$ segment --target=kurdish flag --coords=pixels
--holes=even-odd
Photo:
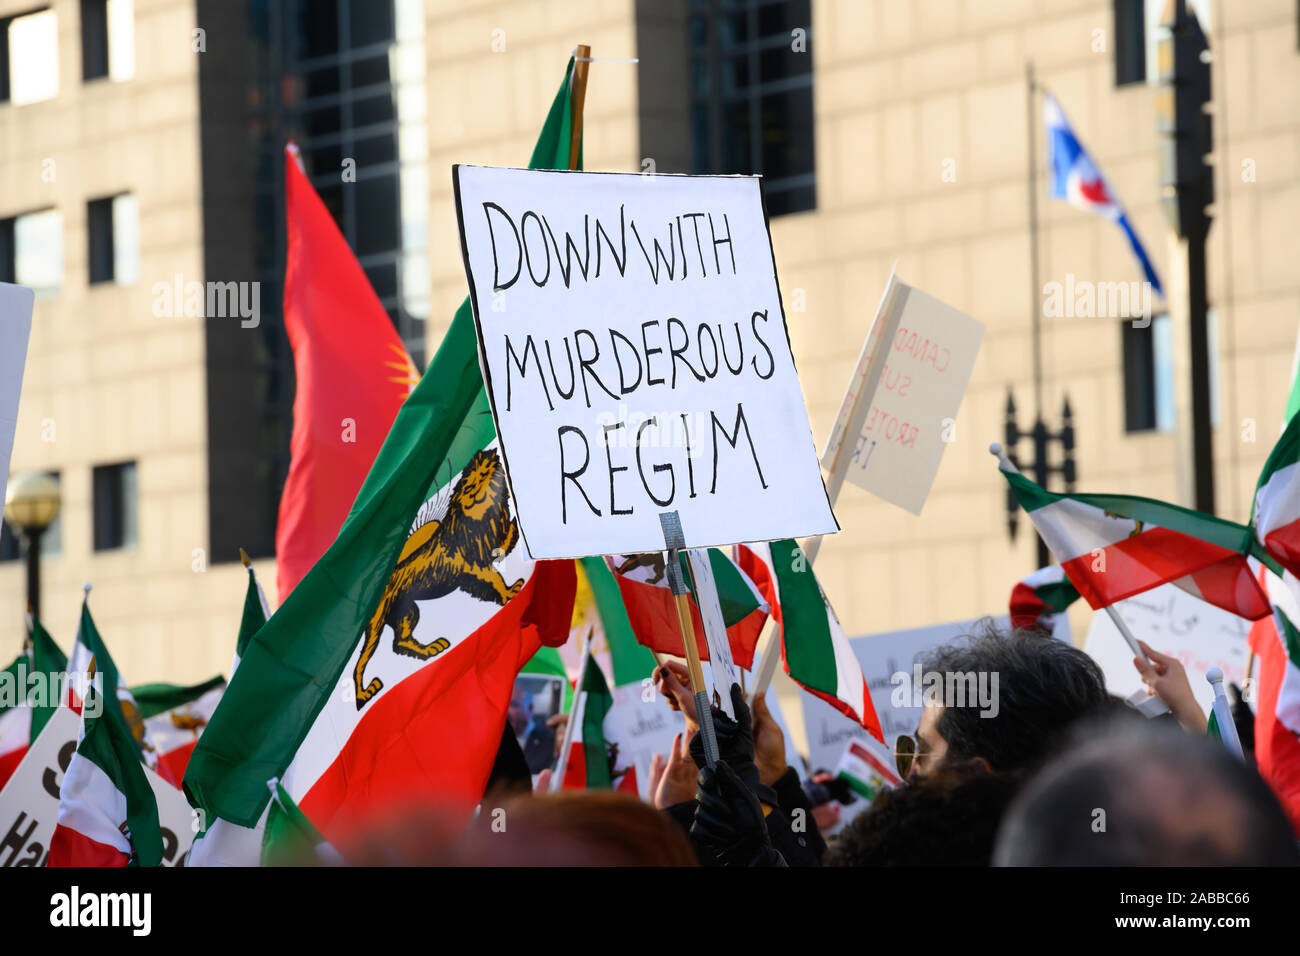
[[[572,561],[531,562],[520,543],[480,370],[471,309],[467,300],[458,311],[426,375],[403,405],[336,540],[248,644],[221,703],[192,755],[183,786],[191,802],[211,817],[254,828],[270,800],[266,782],[277,778],[290,798],[327,839],[334,843],[384,809],[434,801],[469,811],[480,800],[501,740],[514,677],[543,644],[558,644],[567,637],[575,585]],[[572,59],[530,162],[533,167],[568,168]]]
[[[1009,603],[1011,627],[1018,629],[1029,629],[1039,626],[1051,630],[1056,615],[1064,611],[1081,596],[1059,565],[1051,565],[1032,572],[1013,587]]]
[[[832,608],[803,553],[791,538],[764,545],[739,546],[741,567],[750,568],[762,562],[775,585],[773,616],[778,624],[782,661],[788,675],[804,688],[856,722],[883,743],[883,732],[860,665]]]
[[[1077,590],[1093,609],[1099,609],[1162,584],[1172,583],[1198,598],[1253,621],[1269,614],[1269,604],[1248,563],[1247,556],[1273,563],[1255,541],[1250,528],[1153,499],[1122,495],[1050,493],[1019,473],[996,443],[989,450],[999,458],[1001,470],[1019,502]]]
[[[78,642],[88,651],[101,685],[88,684],[82,706],[79,742],[61,783],[58,821],[49,848],[49,866],[158,866],[163,859],[163,843],[156,799],[143,762],[144,728],[138,719],[128,722],[128,715],[137,716],[137,709],[94,625],[87,604],[83,603]]]
[[[281,495],[276,533],[276,561],[279,597],[281,602],[333,542],[398,411],[420,378],[393,324],[330,213],[299,165],[296,146],[289,146],[286,167],[286,193],[288,241],[284,280],[283,317],[294,359],[296,381],[290,466]],[[351,430],[340,442],[342,422]]]
[[[632,630],[641,644],[658,653],[685,657],[674,597],[669,586],[665,552],[653,552],[645,554],[623,554],[608,556],[609,567],[614,572]],[[741,668],[752,669],[755,648],[770,609],[757,585],[722,551],[711,547],[709,554],[734,660]],[[707,642],[698,606],[691,597],[691,612],[700,659],[709,660]],[[692,581],[684,551],[681,558],[685,581]]]
[[[48,693],[55,685],[48,683],[49,677],[42,678],[43,683],[33,687],[28,683],[32,674],[62,675],[67,669],[67,658],[36,618],[30,617],[31,631],[29,640],[21,653],[4,671],[4,678],[15,690],[14,699],[8,705],[0,704],[0,790],[4,786],[59,704],[58,699],[48,699]]]

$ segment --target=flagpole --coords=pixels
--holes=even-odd
[[[583,130],[583,114],[591,53],[590,45],[580,44],[575,48],[574,59],[574,66],[570,89],[572,118],[571,123],[569,158],[569,170],[577,171]]]
[[[567,719],[559,760],[552,775],[548,792],[560,791],[567,768],[569,754],[576,725],[582,718],[581,712],[585,697],[584,687],[586,670],[590,665],[594,629],[589,631],[585,641],[576,683],[574,702]]]
[[[1039,306],[1040,287],[1039,258],[1039,229],[1037,199],[1036,127],[1035,112],[1037,88],[1033,63],[1031,59],[1026,65],[1027,105],[1028,202],[1031,273],[1031,320],[1035,423],[1041,422],[1042,415],[1041,310]]]

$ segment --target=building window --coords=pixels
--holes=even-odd
[[[20,105],[52,99],[58,92],[58,43],[57,16],[53,10],[44,9],[0,20],[0,34],[4,35],[0,48],[4,61],[0,70],[0,101]]]
[[[38,299],[48,299],[56,295],[62,283],[63,271],[62,228],[61,215],[57,210],[43,210],[0,220],[0,280],[27,286],[34,290]]]
[[[60,511],[41,536],[41,549],[42,557],[53,557],[62,554],[62,512]],[[7,522],[0,520],[0,562],[13,561],[22,556],[22,547],[19,534],[10,527]],[[57,484],[60,480],[60,472],[46,472]]]
[[[95,552],[134,547],[137,542],[137,511],[138,507],[136,465],[133,461],[114,465],[98,466],[93,469],[93,547]]]
[[[120,285],[133,284],[139,277],[139,263],[138,209],[135,197],[129,194],[89,201],[88,206],[88,268],[90,284],[114,282]]]
[[[129,80],[134,74],[134,53],[133,0],[81,0],[81,25],[83,80],[88,81],[108,77],[115,81]]]
[[[1146,12],[1143,0],[1114,0],[1114,43],[1116,86],[1145,82],[1147,78],[1146,52]]]
[[[694,173],[762,174],[769,214],[774,215],[810,210],[816,207],[810,0],[696,0],[686,21],[688,46],[692,164]]]
[[[1131,433],[1148,431],[1173,432],[1175,424],[1174,355],[1170,317],[1167,313],[1153,316],[1147,328],[1136,327],[1127,319],[1121,324],[1125,410],[1125,431]],[[1220,421],[1219,382],[1219,359],[1217,317],[1215,310],[1211,309],[1207,312],[1208,336],[1211,426],[1216,428]]]

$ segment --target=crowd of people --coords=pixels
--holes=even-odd
[[[835,778],[821,772],[804,781],[787,762],[784,734],[760,695],[749,707],[739,687],[733,687],[734,720],[712,708],[720,759],[708,767],[686,668],[672,661],[657,667],[652,678],[666,705],[683,713],[686,729],[651,766],[651,803],[613,791],[547,791],[548,769],[535,775],[520,743],[521,720],[508,724],[482,807],[468,828],[435,818],[392,824],[387,833],[369,833],[349,862],[481,865],[688,865],[740,867],[1289,865],[1300,863],[1295,834],[1279,803],[1251,766],[1206,734],[1206,722],[1179,661],[1144,646],[1147,658],[1134,660],[1150,692],[1163,698],[1171,713],[1151,719],[1107,691],[1100,667],[1084,652],[1043,632],[990,628],[934,650],[922,663],[927,672],[997,673],[1000,703],[996,711],[927,703],[916,730],[895,750],[903,785],[880,791],[868,807],[830,838],[822,836],[837,789]]]

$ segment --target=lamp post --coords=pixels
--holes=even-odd
[[[16,531],[20,532],[25,546],[27,569],[27,599],[32,616],[40,617],[40,544],[42,535],[58,514],[61,502],[58,482],[49,476],[38,472],[27,472],[16,476],[9,483],[6,492],[3,513],[4,518]]]

